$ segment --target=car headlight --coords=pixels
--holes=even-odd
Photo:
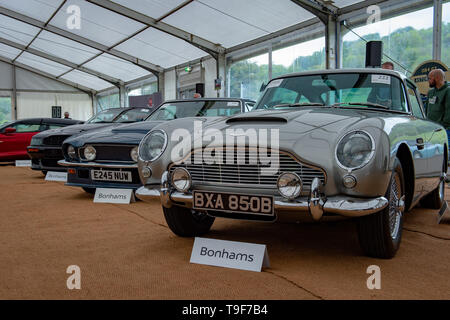
[[[287,199],[292,200],[296,198],[301,194],[302,188],[302,181],[300,177],[296,173],[290,172],[286,172],[279,175],[277,182],[277,187],[280,195]]]
[[[373,158],[375,151],[375,144],[373,139],[371,135],[366,132],[361,130],[357,130],[349,133],[342,137],[337,145],[336,150],[336,158],[339,165],[343,168],[348,170],[352,170],[359,169],[365,166]]]
[[[133,148],[130,153],[130,156],[133,161],[136,162],[138,161],[138,148],[137,146]]]
[[[67,153],[68,155],[71,159],[75,159],[76,157],[76,153],[75,148],[71,145],[69,145],[67,149]]]
[[[31,139],[30,146],[37,146],[42,145],[43,141],[43,138],[34,137]]]
[[[84,155],[86,160],[91,161],[95,160],[96,156],[96,149],[92,146],[88,145],[88,146],[84,148]]]
[[[140,144],[138,153],[140,158],[145,161],[149,161],[151,162],[156,160],[162,155],[165,150],[167,146],[167,135],[164,131],[160,130],[156,130],[151,132],[144,137]]]

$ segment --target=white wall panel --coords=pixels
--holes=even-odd
[[[12,66],[6,63],[0,62],[0,89],[11,89],[13,88],[12,77]]]
[[[216,59],[208,59],[204,61],[203,60],[203,64],[205,72],[205,97],[208,98],[213,98],[217,97],[217,92],[215,89],[215,80],[217,77]]]
[[[70,91],[79,92],[79,90],[73,87],[51,79],[37,75],[37,74],[18,68],[16,68],[16,81],[18,90],[38,90],[61,91]]]
[[[34,92],[17,92],[17,105],[18,109],[17,111],[18,119],[21,119],[35,117],[51,117],[51,106],[62,106],[62,113],[69,111],[71,119],[86,120],[92,116],[92,103],[89,95],[82,93],[56,93]]]
[[[164,83],[164,99],[167,100],[176,99],[177,94],[176,93],[176,77],[175,70],[170,70],[172,71],[165,72]]]

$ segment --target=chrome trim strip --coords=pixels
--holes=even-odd
[[[138,168],[138,164],[127,164],[129,165],[123,164],[109,164],[105,163],[87,162],[82,163],[68,162],[64,160],[61,160],[57,163],[61,166],[74,168],[75,167],[84,167],[105,168],[113,168],[122,169],[120,168],[127,169],[133,169]]]
[[[317,198],[301,198],[294,201],[278,200],[274,200],[274,207],[275,211],[301,212],[309,212],[314,220],[320,220],[324,213],[331,213],[346,217],[359,217],[369,215],[380,211],[387,207],[390,202],[384,197],[380,197],[369,199],[364,199],[349,197],[338,196],[329,198],[325,200],[320,196]],[[140,188],[136,191],[136,195],[140,200],[149,202],[156,199],[160,199],[164,207],[170,208],[174,202],[184,203],[184,207],[192,208],[193,204],[193,198],[192,194],[186,194],[175,191],[170,192],[167,183],[167,174],[163,179],[164,184],[160,188],[148,189],[145,186]],[[316,181],[312,194],[317,195],[320,188]]]

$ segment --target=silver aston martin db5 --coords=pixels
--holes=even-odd
[[[141,200],[160,199],[168,226],[178,236],[196,236],[208,233],[216,217],[264,221],[274,221],[283,215],[305,214],[317,221],[328,216],[356,217],[360,245],[366,255],[381,258],[392,258],[398,250],[402,234],[403,215],[419,203],[424,207],[440,209],[444,202],[444,182],[448,160],[447,135],[442,126],[426,119],[420,97],[414,83],[398,72],[379,69],[340,69],[292,74],[273,79],[267,86],[252,112],[235,116],[218,118],[189,118],[176,120],[159,125],[151,130],[142,140],[139,147],[139,173],[144,186],[136,192]]]

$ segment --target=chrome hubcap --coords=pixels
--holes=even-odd
[[[392,182],[389,198],[390,196],[389,203],[389,223],[391,238],[396,240],[399,232],[401,219],[404,211],[404,203],[406,197],[402,196],[401,189],[400,178],[396,172]]]

